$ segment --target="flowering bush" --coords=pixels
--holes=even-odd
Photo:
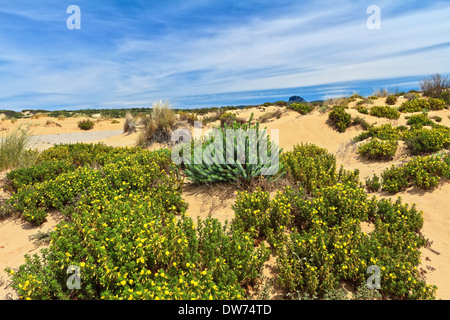
[[[378,126],[371,126],[365,131],[360,134],[353,139],[355,142],[362,141],[371,137],[376,138],[383,140],[398,140],[402,137],[403,133],[407,128],[399,127],[395,127],[390,124],[385,124]]]
[[[400,116],[400,112],[396,109],[392,107],[386,106],[374,106],[370,108],[370,115],[378,117],[382,117],[390,119],[398,119]]]
[[[421,113],[423,114],[413,115],[408,119],[407,124],[410,125],[414,125],[419,124],[423,126],[432,125],[433,123],[426,113]]]
[[[373,160],[389,160],[393,159],[393,158],[396,153],[398,146],[398,142],[395,140],[391,140],[383,141],[376,138],[372,138],[371,141],[363,144],[358,147],[358,153],[368,159]]]
[[[380,178],[375,174],[374,173],[372,178],[370,178],[366,179],[365,185],[369,192],[377,192],[380,188],[381,187]]]
[[[267,213],[276,205],[275,199],[283,199],[284,206],[291,203],[289,218],[281,221],[276,228],[284,230],[279,235],[284,240],[273,243],[277,253],[278,281],[287,291],[323,297],[329,292],[337,288],[340,282],[344,281],[358,286],[365,282],[367,266],[376,265],[380,267],[382,287],[380,291],[384,297],[414,299],[433,299],[437,287],[428,285],[422,280],[417,268],[420,262],[420,253],[419,248],[424,246],[426,241],[419,231],[423,223],[422,213],[403,204],[399,198],[398,201],[369,199],[364,191],[353,184],[337,184],[314,190],[311,198],[301,191],[287,190],[284,196],[277,195],[271,203],[266,194],[259,191],[252,194],[246,194],[237,201],[238,209],[254,210],[258,206]],[[374,221],[375,229],[370,236],[361,231],[360,221]],[[255,231],[259,226],[252,224]]]
[[[246,294],[244,286],[255,282],[268,255],[268,250],[262,245],[255,248],[253,239],[245,232],[233,226],[222,225],[215,219],[198,220],[196,225],[185,213],[186,205],[181,197],[182,181],[178,178],[177,169],[171,161],[171,153],[165,149],[153,152],[145,150],[116,148],[96,160],[104,165],[96,168],[85,166],[42,182],[33,182],[13,195],[9,203],[29,221],[39,223],[45,220],[46,210],[56,207],[67,215],[68,219],[60,223],[52,233],[50,247],[43,250],[42,255],[26,256],[26,263],[13,272],[13,286],[23,299],[243,299]],[[81,290],[72,290],[66,286],[68,266],[79,267],[81,279]],[[57,154],[50,151],[43,156],[50,157]],[[81,149],[88,147],[79,145],[72,148]],[[85,159],[96,159],[93,154]],[[60,158],[71,158],[66,154]]]
[[[339,172],[337,170],[336,157],[325,149],[311,144],[301,144],[295,146],[292,152],[286,152],[282,154],[281,161],[286,169],[290,178],[297,184],[304,188],[306,192],[310,193],[315,189],[325,186],[333,185],[340,181],[344,182],[349,181],[358,182],[358,171],[351,172],[344,170],[341,165]]]
[[[356,110],[360,113],[365,114],[369,114],[369,110],[366,106],[360,105],[359,104],[356,108]]]
[[[294,103],[290,105],[287,108],[298,112],[302,114],[303,115],[305,115],[309,113],[314,110],[314,106],[309,104],[298,103]]]
[[[435,152],[447,148],[450,144],[450,132],[449,128],[443,127],[444,128],[436,127],[432,129],[427,129],[425,128],[412,131],[409,135],[405,137],[406,143],[408,147],[414,155],[426,153]]]
[[[441,110],[445,108],[446,107],[446,103],[443,99],[435,98],[429,98],[428,101],[431,110]]]
[[[409,162],[402,166],[397,167],[393,165],[390,169],[385,170],[382,174],[383,182],[382,180],[383,189],[391,193],[396,193],[405,188],[413,185],[422,189],[428,189],[436,187],[442,178],[449,179],[450,169],[449,161],[448,160],[449,156],[447,155],[442,157],[438,156],[415,157],[409,161]]]
[[[345,132],[348,127],[350,126],[351,122],[351,116],[349,113],[345,112],[345,107],[337,106],[335,106],[329,114],[329,119],[339,132]]]
[[[398,110],[401,112],[416,112],[421,111],[425,109],[428,110],[431,108],[429,102],[425,99],[415,99],[413,100],[407,101],[402,104],[399,108]]]

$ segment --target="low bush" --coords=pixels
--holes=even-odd
[[[54,179],[61,174],[73,171],[76,169],[74,165],[65,161],[44,161],[32,166],[26,168],[22,168],[11,171],[7,174],[7,177],[13,190],[18,191],[24,188],[35,184]]]
[[[423,157],[419,156],[412,159],[402,166],[395,166],[393,165],[382,173],[382,182],[383,190],[387,191],[391,193],[396,193],[410,186],[415,186],[421,189],[428,189],[435,188],[443,177],[445,179],[450,179],[450,166],[449,155],[443,156],[427,156]]]
[[[397,101],[398,97],[394,95],[389,95],[386,99],[386,101],[385,99],[386,104],[391,105],[395,105]]]
[[[281,110],[280,109],[276,109],[278,110],[271,112],[267,112],[259,118],[259,122],[262,123],[264,123],[271,119],[275,118],[277,119],[281,118],[282,114],[283,114]]]
[[[86,130],[84,131],[90,130],[94,127],[95,123],[91,120],[90,119],[86,119],[78,122],[78,127],[82,130]]]
[[[356,108],[356,110],[360,113],[365,114],[369,114],[369,110],[366,106],[360,105],[359,104]]]
[[[314,106],[310,105],[311,104],[298,103],[294,103],[290,105],[289,104],[288,109],[290,109],[296,111],[302,114],[303,115],[305,115],[309,113],[314,110]]]
[[[398,142],[395,140],[390,140],[384,141],[376,138],[372,138],[371,141],[363,144],[358,147],[358,154],[370,160],[392,160],[397,150],[398,146]]]
[[[441,110],[445,108],[446,106],[446,105],[445,101],[441,99],[429,98],[428,101],[431,110]]]
[[[419,129],[412,132],[405,139],[406,143],[412,154],[417,155],[419,154],[435,152],[441,150],[450,146],[450,132],[449,128],[435,128],[431,129],[423,128],[424,129]]]
[[[370,126],[367,130],[356,136],[353,140],[356,142],[362,141],[369,138],[377,138],[383,140],[398,140],[402,138],[404,131],[408,129],[405,127],[395,127],[390,124],[385,124],[380,126]]]
[[[247,123],[245,122],[247,121],[238,117],[233,113],[229,112],[226,112],[219,116],[219,118],[221,127],[229,127],[234,125],[234,123],[241,124]]]
[[[185,121],[186,121],[191,125],[193,126],[195,121],[199,121],[197,114],[189,112],[183,111],[178,112],[178,113],[180,120]]]
[[[396,109],[392,107],[386,106],[374,106],[370,108],[370,115],[378,117],[384,117],[390,119],[398,119],[400,116],[400,112]]]
[[[407,178],[407,173],[401,168],[392,165],[390,169],[385,170],[381,175],[382,179],[382,189],[392,194],[395,194],[408,187],[409,185]]]
[[[329,119],[336,129],[340,132],[345,132],[348,127],[350,126],[351,122],[351,116],[349,113],[345,112],[345,107],[336,106],[330,111],[329,115]]]
[[[366,179],[365,184],[366,187],[369,192],[378,192],[381,186],[380,178],[375,174],[374,173],[372,178],[370,178]]]
[[[16,270],[7,269],[12,275],[12,286],[22,299],[51,300],[58,299],[105,299],[109,300],[158,299],[186,300],[195,299],[244,299],[246,295],[245,287],[254,284],[269,253],[265,245],[255,246],[250,234],[236,227],[221,224],[215,219],[198,220],[197,224],[185,214],[186,205],[181,196],[182,181],[177,176],[177,170],[171,159],[171,152],[166,149],[153,152],[146,150],[117,148],[102,156],[110,161],[100,168],[81,167],[72,172],[62,173],[54,179],[32,184],[15,194],[8,202],[29,221],[39,224],[44,220],[49,209],[58,208],[69,217],[66,221],[61,222],[51,234],[50,246],[37,255],[26,255],[25,263]],[[79,290],[71,290],[66,284],[71,266],[77,266],[81,276],[81,286]],[[94,153],[90,158],[98,157]]]
[[[441,92],[440,100],[441,99],[447,104],[445,105],[450,105],[450,91],[448,90]]]
[[[404,97],[406,99],[409,101],[416,100],[416,99],[420,99],[420,94],[413,92],[409,92],[405,94]]]
[[[359,172],[356,170],[352,172],[344,170],[342,166],[337,171],[336,157],[332,154],[328,153],[326,149],[309,144],[295,145],[293,151],[283,153],[281,157],[281,161],[286,169],[289,177],[298,185],[300,185],[307,193],[311,193],[316,189],[335,184],[339,182],[353,182],[357,184]]]
[[[433,125],[432,124],[434,123],[427,117],[429,116],[425,113],[421,113],[423,114],[413,115],[410,117],[409,118],[407,122],[408,125],[414,125],[419,124],[423,126]]]
[[[425,99],[415,99],[403,103],[399,108],[398,110],[401,112],[416,112],[425,110],[429,110],[431,108],[429,102]]]

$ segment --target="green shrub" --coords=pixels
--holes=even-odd
[[[353,139],[355,142],[362,141],[371,137],[376,138],[383,140],[398,140],[403,137],[403,132],[407,129],[402,127],[394,127],[390,124],[385,124],[380,126],[372,126],[368,128],[368,130],[363,132],[357,136]]]
[[[350,126],[351,122],[351,116],[349,113],[345,112],[345,107],[335,106],[329,114],[329,119],[331,122],[339,132],[345,132],[348,127]]]
[[[429,102],[425,99],[416,99],[409,101],[405,102],[400,106],[398,110],[401,112],[416,112],[425,110],[429,110],[431,108]]]
[[[417,130],[410,135],[405,139],[407,145],[411,152],[416,155],[426,153],[435,152],[447,148],[450,144],[450,134],[448,128],[435,128],[431,129],[421,129]]]
[[[358,153],[364,157],[370,160],[389,160],[393,159],[393,158],[396,153],[398,146],[398,142],[395,140],[391,140],[383,141],[376,138],[373,138],[371,141],[363,144],[358,147]]]
[[[90,130],[94,127],[95,123],[92,121],[88,119],[86,119],[78,122],[78,127],[82,130]]]
[[[431,125],[434,123],[427,117],[429,116],[425,113],[421,113],[423,114],[413,115],[410,117],[409,118],[407,122],[408,125],[414,125],[419,124],[423,126]]]
[[[17,169],[9,172],[7,175],[7,177],[13,189],[16,191],[34,184],[54,179],[61,174],[75,170],[75,166],[64,161],[45,161],[30,167]]]
[[[448,91],[443,91],[441,94],[440,98],[448,105],[450,105],[450,91],[446,90]]]
[[[368,130],[371,126],[365,119],[359,116],[356,116],[352,121],[352,125],[361,125],[364,130]]]
[[[360,113],[365,114],[369,114],[369,110],[366,106],[358,105],[356,108],[356,110]]]
[[[178,112],[180,120],[186,121],[193,126],[195,121],[199,121],[199,119],[197,115],[195,113],[183,111],[179,111],[181,112]]]
[[[397,101],[398,97],[394,95],[389,95],[386,99],[386,101],[385,99],[386,104],[391,105],[395,105]]]
[[[393,194],[397,193],[406,188],[409,184],[407,178],[407,173],[401,168],[392,165],[389,169],[385,170],[381,175],[382,179],[382,188],[383,190]]]
[[[182,180],[177,177],[177,170],[171,159],[171,152],[166,149],[153,152],[136,148],[130,149],[115,148],[102,156],[107,164],[97,168],[81,167],[74,171],[60,174],[54,179],[36,183],[16,193],[8,202],[29,221],[39,224],[43,221],[49,209],[57,208],[69,216],[67,221],[62,221],[51,234],[50,248],[43,249],[39,255],[26,256],[25,263],[13,273],[11,287],[17,291],[21,299],[51,300],[60,299],[104,299],[108,300],[137,299],[169,299],[173,300],[208,299],[244,299],[246,295],[245,286],[254,284],[269,253],[263,244],[255,248],[254,241],[249,234],[238,228],[221,224],[215,219],[198,220],[197,226],[193,220],[185,215],[186,205],[181,195]],[[79,266],[81,274],[81,289],[72,291],[66,286],[68,266]],[[97,158],[93,153],[89,158]]]
[[[400,112],[396,109],[392,107],[386,106],[374,106],[370,108],[370,115],[380,117],[384,117],[390,119],[398,119],[400,116]]]
[[[449,155],[443,156],[429,156],[423,157],[419,156],[412,159],[404,165],[397,167],[393,165],[382,173],[383,182],[382,180],[383,189],[391,193],[396,193],[412,185],[422,189],[428,189],[435,188],[442,178],[449,179],[450,177],[450,166]]]
[[[377,192],[380,188],[381,187],[380,178],[375,174],[374,173],[372,178],[370,178],[366,179],[365,184],[369,192]]]
[[[339,184],[315,190],[312,198],[299,195],[290,195],[292,211],[296,224],[286,226],[290,231],[276,247],[278,252],[277,265],[279,272],[278,279],[283,288],[289,292],[295,292],[300,296],[311,296],[319,298],[326,298],[344,281],[358,287],[366,283],[367,266],[375,264],[381,268],[382,295],[407,299],[427,298],[432,299],[435,293],[436,287],[427,285],[421,278],[418,268],[420,261],[420,248],[426,244],[426,240],[419,232],[423,225],[422,213],[413,206],[405,205],[400,201],[368,199],[366,193],[362,190],[346,184]],[[375,221],[375,229],[370,236],[361,231],[360,222],[368,219]]]
[[[307,114],[314,110],[314,106],[309,104],[299,103],[294,103],[290,105],[287,108],[293,110],[302,114],[302,115],[306,115]]]
[[[293,190],[288,187],[285,190],[277,192],[273,200],[270,200],[268,192],[264,192],[259,188],[255,191],[251,193],[245,192],[239,192],[235,203],[233,207],[235,214],[234,224],[239,228],[250,234],[253,238],[268,239],[270,244],[277,244],[279,239],[281,241],[282,235],[287,226],[291,225],[293,221],[293,216],[291,212],[290,196]]]
[[[295,145],[293,151],[283,153],[281,157],[281,161],[286,169],[290,178],[297,184],[301,186],[307,193],[311,193],[313,190],[327,186],[333,185],[339,182],[346,182],[350,181],[356,183],[358,182],[358,176],[359,172],[355,170],[354,172],[345,171],[342,166],[339,171],[337,170],[336,157],[332,154],[328,153],[326,149],[310,144]]]
[[[435,121],[440,123],[442,121],[442,117],[436,116],[433,117],[433,118]]]
[[[445,108],[446,106],[446,104],[444,100],[440,99],[429,98],[428,101],[431,110],[441,110]]]
[[[271,112],[267,112],[259,118],[259,122],[261,123],[265,123],[266,122],[270,119],[274,118],[278,119],[281,118],[282,114],[282,112],[280,109],[276,109],[278,110]]]

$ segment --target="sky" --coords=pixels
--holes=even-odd
[[[450,74],[450,1],[353,1],[223,0],[168,0],[164,1],[142,0],[27,0],[0,0],[0,108],[9,110],[38,109],[54,110],[61,109],[149,107],[158,100],[168,100],[174,108],[185,108],[256,104],[288,99],[295,94],[311,101],[358,93],[368,95],[377,88],[405,90],[418,89],[418,81],[433,73]],[[380,7],[380,29],[369,29],[372,13],[367,10],[372,5]],[[79,20],[72,20],[74,11],[66,11],[71,4],[80,8]],[[80,29],[68,29],[68,21],[80,21]]]

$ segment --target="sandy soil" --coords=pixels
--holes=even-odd
[[[312,143],[328,149],[346,169],[359,169],[362,181],[374,173],[379,174],[393,164],[401,164],[411,157],[406,153],[402,142],[393,161],[385,162],[372,162],[359,158],[356,152],[357,146],[350,140],[364,130],[359,126],[350,127],[345,133],[339,133],[327,124],[328,112],[322,113],[315,111],[305,116],[282,107],[266,107],[232,111],[240,117],[248,119],[253,112],[255,120],[266,113],[280,108],[283,112],[282,118],[266,122],[260,127],[267,127],[269,135],[272,129],[279,130],[279,145],[286,151],[292,150],[295,145],[301,143]],[[427,283],[436,284],[439,288],[437,298],[450,299],[450,237],[450,216],[449,203],[450,184],[442,183],[438,188],[430,192],[424,192],[411,189],[391,197],[395,200],[398,195],[407,203],[415,203],[418,209],[423,211],[425,221],[423,231],[425,237],[432,241],[431,247],[422,249],[422,267],[426,272]],[[197,186],[187,183],[184,188],[183,197],[189,205],[188,212],[192,218],[212,216],[222,222],[233,219],[234,213],[231,207],[235,200],[237,188],[229,185]],[[40,228],[32,228],[17,218],[0,222],[0,279],[7,277],[2,270],[5,266],[18,267],[23,261],[23,254],[39,251],[27,237],[39,230],[45,231],[55,226],[58,220],[56,217],[49,217],[49,221]],[[80,118],[68,118],[63,121],[49,118],[62,126],[46,126],[47,118],[20,120],[13,124],[8,121],[0,122],[0,129],[13,129],[20,125],[30,124],[33,134],[42,135],[82,132],[76,125]],[[89,142],[101,142],[116,147],[135,146],[138,133],[122,134],[104,139],[98,139]],[[370,123],[401,125],[406,124],[405,113],[397,121],[360,114],[353,108],[357,102],[352,102],[348,111],[354,116],[360,116]],[[124,119],[120,119],[118,124],[112,124],[110,120],[99,121],[92,131],[122,130]],[[428,112],[430,116],[439,115],[443,119],[441,123],[450,127],[450,110]],[[264,275],[269,278],[274,275],[275,257],[264,265]],[[3,288],[8,285],[8,280],[0,280],[0,300],[8,291]],[[375,101],[373,105],[384,105],[384,97]],[[362,225],[364,232],[370,232],[371,225]],[[378,193],[378,197],[390,197],[388,194]],[[273,292],[268,296],[278,298],[278,294]],[[0,189],[0,198],[7,196]],[[396,105],[401,104],[404,100],[400,98]],[[206,128],[211,128],[213,124],[209,123]],[[159,148],[155,144],[151,149]]]

